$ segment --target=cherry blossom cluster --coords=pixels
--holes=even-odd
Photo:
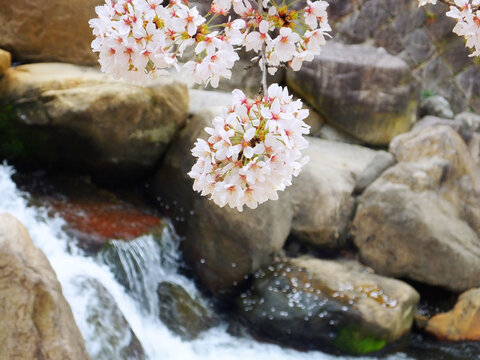
[[[198,159],[188,174],[194,181],[193,189],[205,196],[208,195],[220,207],[227,205],[242,211],[244,205],[253,209],[265,201],[278,198],[277,191],[281,191],[291,184],[292,176],[297,176],[308,159],[302,156],[301,151],[307,147],[308,143],[303,135],[309,133],[309,126],[303,121],[308,115],[308,110],[302,109],[302,104],[300,100],[293,101],[286,88],[271,84],[263,98],[250,99],[240,90],[233,90],[233,100],[231,106],[223,110],[222,114],[213,119],[213,127],[205,129],[209,136],[207,140],[198,139],[191,153]]]
[[[97,18],[91,19],[89,23],[96,38],[92,43],[93,51],[98,52],[102,71],[131,82],[144,83],[149,79],[163,73],[167,74],[166,69],[172,66],[177,66],[177,56],[181,56],[186,47],[191,44],[199,29],[205,22],[205,18],[200,15],[197,10],[172,0],[168,6],[164,7],[161,0],[107,0],[105,5],[96,7]]]
[[[320,51],[329,30],[327,10],[328,3],[322,0],[309,1],[302,8],[297,0],[279,5],[273,0],[213,0],[210,11],[202,17],[195,7],[190,7],[187,0],[171,0],[165,5],[162,0],[106,0],[105,5],[96,7],[98,17],[89,21],[95,37],[91,47],[98,53],[102,71],[131,82],[144,84],[147,80],[167,72],[169,68],[179,68],[181,58],[189,47],[193,48],[194,58],[184,64],[185,72],[197,82],[217,87],[221,78],[230,78],[232,67],[239,58],[237,51],[242,48],[256,53],[251,64],[258,64],[262,70],[263,95],[256,99],[249,99],[239,90],[233,90],[233,104],[213,120],[213,127],[207,128],[208,140],[198,139],[192,151],[197,160],[189,174],[194,180],[194,190],[210,196],[215,203],[223,207],[227,204],[242,211],[244,205],[253,209],[269,199],[278,199],[277,191],[285,189],[299,172],[306,161],[300,152],[309,145],[303,135],[310,131],[304,120],[308,115],[308,110],[302,110],[301,100],[293,101],[287,89],[274,84],[267,89],[266,72],[275,73],[279,67],[285,64],[298,71],[304,61],[311,61]],[[229,16],[233,10],[234,19]]]
[[[247,51],[251,50],[258,52],[265,46],[268,70],[271,74],[275,73],[282,62],[286,62],[293,70],[298,71],[301,67],[303,61],[310,61],[321,52],[321,46],[326,43],[325,37],[331,29],[329,24],[327,11],[328,3],[324,1],[313,1],[307,0],[305,8],[298,10],[293,9],[288,5],[277,6],[274,1],[267,11],[257,11],[252,8],[242,15],[246,17],[247,29],[244,44]],[[264,8],[268,5],[269,1],[263,1]]]
[[[467,47],[473,49],[471,56],[480,56],[480,0],[438,0],[440,1],[450,6],[450,10],[446,14],[446,15],[455,19],[457,23],[453,29],[454,33],[465,38]],[[419,6],[423,6],[427,4],[436,4],[437,0],[419,0]]]
[[[258,52],[264,47],[269,71],[273,74],[282,62],[288,63],[294,70],[299,70],[303,61],[311,61],[325,42],[325,35],[330,29],[326,10],[328,5],[324,0],[313,1],[307,0],[306,6],[300,10],[292,9],[290,4],[279,6],[273,1],[264,0],[262,5],[245,0],[213,0],[210,12],[203,17],[195,7],[190,8],[187,1],[172,0],[166,5],[162,5],[163,0],[106,0],[105,5],[96,7],[97,18],[92,19],[89,23],[96,38],[92,43],[93,51],[98,52],[102,71],[132,82],[142,83],[163,73],[170,67],[178,67],[179,59],[187,47],[194,47],[195,58],[184,65],[185,69],[197,83],[209,83],[214,87],[218,86],[220,78],[230,78],[232,68],[239,57],[236,51],[242,47]],[[227,15],[232,8],[237,19],[232,21],[229,17],[224,23],[212,25],[212,20],[222,15]]]

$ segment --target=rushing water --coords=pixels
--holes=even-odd
[[[97,336],[87,318],[87,311],[89,304],[96,304],[95,292],[85,290],[79,287],[79,279],[90,278],[103,286],[113,298],[139,340],[149,360],[199,360],[203,359],[214,360],[243,360],[248,358],[258,360],[302,360],[349,359],[345,357],[337,357],[318,352],[300,352],[270,344],[260,343],[245,337],[235,337],[227,333],[225,324],[216,327],[202,334],[198,339],[191,341],[182,341],[180,337],[174,334],[159,320],[157,298],[155,291],[157,284],[161,281],[169,281],[180,285],[194,296],[198,291],[190,280],[178,273],[178,251],[174,234],[170,226],[165,228],[161,245],[151,236],[144,236],[129,243],[116,242],[115,246],[126,275],[129,292],[116,280],[105,259],[86,256],[74,243],[62,229],[65,224],[62,218],[48,216],[46,209],[29,205],[28,194],[18,190],[11,178],[14,170],[6,165],[0,165],[0,212],[9,212],[19,219],[27,228],[35,244],[45,253],[52,265],[62,286],[65,297],[71,306],[77,323],[86,341],[87,348],[94,360],[122,360],[99,357],[102,347],[106,346],[104,338]],[[384,358],[389,360],[412,359],[404,354],[397,354]]]

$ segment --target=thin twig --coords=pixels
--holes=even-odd
[[[266,49],[266,45],[265,41],[262,45],[261,51],[262,67],[261,65],[262,73],[262,79],[261,84],[262,82],[263,95],[266,96],[268,87],[267,82],[267,70]],[[257,0],[258,7],[258,11],[264,11],[262,3],[262,0]]]
[[[260,56],[257,56],[251,59],[249,64],[243,68],[246,70],[248,70],[250,69],[254,66],[258,64],[261,58]]]

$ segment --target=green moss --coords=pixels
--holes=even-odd
[[[383,348],[387,345],[387,341],[384,339],[380,339],[372,335],[367,333],[362,329],[352,326],[347,326],[339,331],[334,341],[334,346],[344,352],[356,355],[362,355],[381,350]]]
[[[431,97],[436,95],[434,91],[432,90],[431,90],[426,89],[421,91],[421,98],[424,99]]]
[[[430,11],[425,11],[426,19],[427,17],[427,22],[431,22],[435,21],[436,18],[436,14]]]
[[[0,107],[0,157],[15,161],[18,160],[28,160],[33,158],[37,158],[38,151],[44,149],[48,141],[48,136],[42,132],[26,125],[22,125],[17,119],[15,108],[11,105]]]
[[[7,106],[0,110],[0,154],[4,157],[9,158],[13,157],[17,157],[24,152],[25,148],[23,142],[18,138],[18,134],[16,130],[10,126],[9,126],[12,121],[13,115],[13,106]]]

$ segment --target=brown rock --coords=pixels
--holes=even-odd
[[[7,119],[5,132],[10,132],[0,148],[1,155],[13,161],[29,164],[36,163],[48,168],[68,168],[90,173],[103,180],[110,181],[117,179],[138,179],[149,173],[153,168],[175,133],[183,124],[188,114],[188,94],[186,86],[165,77],[145,87],[136,86],[117,81],[93,68],[57,63],[44,63],[19,66],[8,70],[0,83],[0,103],[4,105],[0,110]]]
[[[131,199],[133,202],[123,200],[113,193],[97,186],[83,178],[64,176],[36,177],[29,173],[24,174],[16,174],[16,183],[29,193],[34,203],[49,208],[49,216],[58,216],[64,219],[66,223],[63,229],[70,235],[76,239],[79,247],[90,252],[95,252],[112,240],[130,241],[147,234],[158,234],[162,232],[165,225],[161,217],[135,198]]]
[[[456,341],[480,341],[480,289],[472,289],[462,294],[459,298],[457,303],[454,308],[449,312],[436,315],[429,320],[427,325],[426,330],[441,340]]]
[[[4,73],[11,65],[11,54],[7,51],[0,49],[0,76],[4,74]]]
[[[87,65],[97,64],[97,55],[92,52],[90,44],[94,38],[88,24],[89,19],[95,17],[95,6],[104,4],[104,0],[87,0],[71,1],[55,0],[34,2],[26,0],[11,1],[7,0],[0,0],[0,24],[2,24],[2,33],[0,37],[0,46],[11,52],[16,61],[27,62],[47,62],[51,61],[68,62]]]
[[[201,333],[219,324],[219,319],[205,299],[197,294],[191,295],[180,285],[170,282],[163,281],[158,285],[157,290],[159,305],[159,316],[163,323],[173,332],[179,335],[184,340],[192,340],[199,337]]]
[[[454,291],[461,291],[480,286],[480,171],[463,139],[448,126],[433,126],[398,136],[391,143],[390,149],[396,156],[398,163],[387,170],[367,188],[360,198],[353,224],[354,228],[355,243],[359,249],[361,260],[381,274],[398,277],[407,277],[427,284],[444,287]]]
[[[0,268],[2,273],[0,277],[0,345],[2,358],[9,359],[35,360],[39,359],[52,360],[85,360],[90,359],[86,351],[83,339],[74,321],[71,309],[63,296],[61,287],[57,280],[54,272],[44,254],[34,246],[26,230],[15,218],[8,214],[1,214],[0,219]]]

